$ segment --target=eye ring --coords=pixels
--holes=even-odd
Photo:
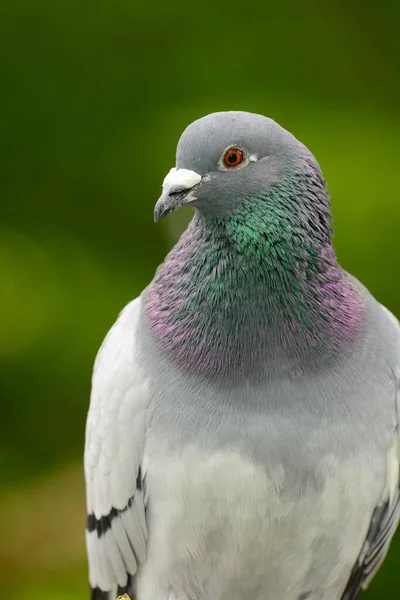
[[[223,162],[226,167],[231,168],[236,167],[242,163],[244,159],[244,152],[237,147],[231,147],[224,152],[223,158]]]

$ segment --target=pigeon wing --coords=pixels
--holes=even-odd
[[[399,468],[400,460],[400,355],[400,329],[399,322],[386,308],[382,307],[398,332],[399,346],[398,359],[397,363],[392,369],[394,384],[393,394],[395,411],[394,440],[394,446],[388,457],[387,478],[387,484],[383,500],[374,510],[366,539],[356,564],[353,569],[349,580],[341,600],[357,600],[377,572],[385,557],[400,519],[400,472]]]
[[[84,462],[88,513],[86,535],[90,583],[93,599],[106,600],[109,592],[117,586],[121,588],[128,585],[139,564],[145,561],[147,535],[143,481],[142,453],[148,395],[146,382],[137,365],[135,354],[135,336],[140,313],[140,298],[130,303],[122,312],[104,340],[96,359],[93,373],[91,398],[87,421]]]

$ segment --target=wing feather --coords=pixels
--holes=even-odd
[[[379,569],[386,555],[400,519],[400,430],[399,415],[400,391],[400,329],[398,321],[386,308],[382,306],[389,320],[398,332],[399,345],[398,362],[392,370],[394,385],[394,407],[395,411],[394,434],[394,446],[388,454],[387,467],[387,485],[382,502],[374,510],[364,546],[354,567],[341,600],[356,600],[366,588]]]
[[[363,549],[357,562],[352,572],[348,583],[341,600],[356,600],[365,589],[377,572],[383,561],[389,548],[390,543],[398,524],[400,515],[400,488],[399,486],[394,506],[390,506],[389,500],[381,507],[376,508],[373,515],[370,528]]]
[[[87,421],[84,459],[88,517],[86,534],[90,584],[92,589],[92,598],[107,598],[107,594],[117,585],[121,588],[130,584],[131,576],[135,574],[139,564],[145,560],[147,533],[142,476],[142,452],[146,421],[146,411],[148,400],[147,384],[136,363],[135,350],[135,337],[140,311],[140,299],[136,299],[124,309],[106,337],[96,358],[93,374],[91,398]]]

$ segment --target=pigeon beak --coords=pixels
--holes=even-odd
[[[193,171],[185,169],[180,169],[172,168],[163,181],[163,192],[156,204],[154,210],[154,218],[155,222],[172,212],[180,208],[193,202],[196,198],[193,194],[193,189],[202,179],[200,175]]]

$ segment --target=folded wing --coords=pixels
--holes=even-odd
[[[147,385],[137,366],[135,338],[141,303],[140,298],[130,303],[122,312],[101,346],[94,367],[90,406],[87,421],[84,459],[88,515],[86,537],[92,598],[107,600],[108,594],[115,586],[125,587],[140,565],[145,560],[147,534],[143,485],[144,475],[142,465],[142,454],[148,396]]]
[[[372,579],[383,562],[400,519],[400,472],[399,468],[400,460],[400,328],[397,319],[386,309],[382,307],[397,332],[399,344],[398,362],[391,367],[393,378],[393,406],[395,415],[393,436],[394,444],[387,461],[387,484],[384,496],[380,504],[374,510],[366,540],[360,554],[341,600],[356,600]]]

